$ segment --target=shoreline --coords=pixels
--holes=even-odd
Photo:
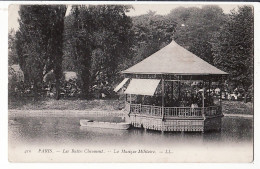
[[[8,111],[8,116],[48,116],[52,117],[56,116],[61,117],[65,116],[68,117],[78,117],[86,115],[105,116],[111,116],[111,115],[115,116],[119,116],[121,117],[127,115],[127,113],[122,110],[64,110],[52,109],[34,110],[27,110],[15,109],[11,109],[9,110]],[[224,113],[224,116],[227,117],[236,117],[251,118],[255,117],[253,115],[245,114],[228,114]]]
[[[254,116],[255,115],[243,114],[224,114],[225,117],[238,117],[249,118],[253,118]]]
[[[15,109],[12,109],[8,110],[8,115],[9,117],[16,116],[38,116],[61,117],[65,117],[63,116],[70,117],[79,117],[87,115],[104,116],[112,116],[110,115],[121,117],[127,115],[125,114],[127,113],[122,110],[113,110],[115,111],[107,110],[61,110],[55,109],[37,110],[23,110]]]

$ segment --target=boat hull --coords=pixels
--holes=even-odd
[[[82,119],[84,120],[80,120],[80,125],[84,127],[88,127],[103,128],[111,129],[126,130],[130,128],[131,124],[129,123],[116,123],[104,122],[90,121],[92,120]]]

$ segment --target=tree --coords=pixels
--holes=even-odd
[[[156,15],[156,12],[150,10],[147,14],[139,16],[133,17],[133,30],[135,34],[135,41],[134,43],[135,45],[133,49],[134,51],[134,56],[132,64],[134,64],[144,59],[157,51],[163,47],[171,41],[177,24],[174,20],[168,18],[161,15]]]
[[[14,64],[18,64],[18,57],[16,52],[15,43],[15,33],[14,29],[10,29],[12,30],[8,33],[8,65],[10,66]]]
[[[242,86],[246,93],[249,89],[251,85],[252,88],[253,82],[253,56],[254,34],[254,22],[253,11],[252,7],[248,6],[240,6],[238,12],[234,11],[230,14],[228,19],[219,32],[216,33],[212,39],[212,48],[214,59],[214,64],[229,73],[230,73],[229,78],[230,81],[235,84],[235,87]]]
[[[49,55],[50,67],[52,67],[55,76],[56,82],[56,99],[59,99],[60,97],[60,81],[63,75],[62,67],[63,51],[63,40],[64,24],[64,20],[67,8],[66,6],[55,6],[51,13],[50,14],[50,18],[53,18],[52,24],[50,28],[51,29],[50,46],[50,51],[48,55]]]
[[[25,78],[25,82],[34,84],[35,94],[43,80],[44,75],[48,73],[50,70],[54,70],[54,72],[56,79],[56,84],[57,90],[59,87],[59,80],[62,75],[61,65],[62,59],[62,44],[64,22],[64,18],[66,11],[66,6],[62,5],[20,5],[19,17],[20,15],[19,23],[20,27],[16,35],[16,50],[18,57],[18,62],[20,66],[24,73]],[[57,98],[59,98],[59,92],[57,92]]]
[[[170,19],[174,20],[178,23],[175,34],[174,33],[174,38],[176,42],[209,63],[213,64],[213,57],[211,49],[211,45],[210,41],[214,33],[219,31],[220,28],[223,24],[225,20],[225,16],[222,9],[218,6],[214,5],[207,5],[200,8],[194,8],[196,7],[186,8],[182,7],[172,10],[168,16]]]
[[[89,97],[91,93],[90,93],[94,85],[98,86],[104,83],[112,83],[116,73],[118,72],[118,66],[125,56],[126,57],[131,46],[131,18],[125,15],[131,6],[123,5],[102,5],[92,6],[94,5],[87,6],[83,5],[81,6],[73,6],[70,17],[69,15],[66,22],[66,46],[65,51],[67,58],[72,57],[74,61],[74,66],[79,75],[82,85],[83,97]]]

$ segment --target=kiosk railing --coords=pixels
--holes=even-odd
[[[202,108],[202,107],[195,108],[189,107],[165,107],[149,105],[134,104],[126,103],[126,107],[125,108],[129,113],[134,114],[146,115],[153,116],[158,116],[162,117],[162,111],[163,109],[164,115],[163,117],[180,117],[185,118],[208,117],[222,115],[221,108],[220,106],[211,106]]]

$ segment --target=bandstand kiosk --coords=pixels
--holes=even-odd
[[[214,93],[214,86],[222,90],[223,86],[223,80],[227,75],[227,73],[218,69],[182,47],[173,40],[170,44],[133,66],[121,72],[124,74],[125,78],[115,89],[114,91],[123,93],[125,96],[125,110],[127,111],[130,118],[130,123],[135,127],[154,130],[165,131],[199,131],[220,130],[221,128],[222,109],[221,92],[217,94]]]

